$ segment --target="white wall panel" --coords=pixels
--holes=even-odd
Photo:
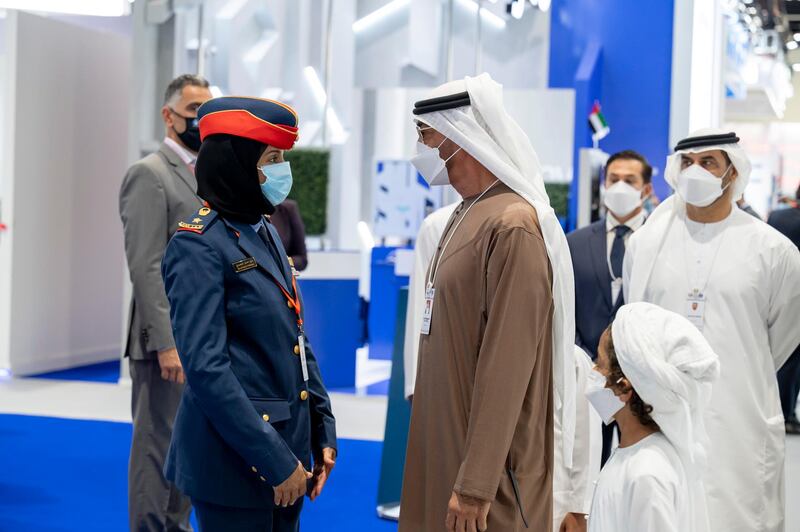
[[[9,345],[11,370],[18,374],[35,373],[113,358],[119,354],[122,299],[119,282],[125,265],[117,206],[118,189],[128,163],[127,107],[130,78],[130,40],[117,34],[97,31],[29,14],[18,13],[16,39],[15,106],[13,164],[13,201],[11,274],[13,279],[10,304]]]

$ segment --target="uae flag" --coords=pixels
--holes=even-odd
[[[595,101],[593,108],[589,116],[589,122],[593,132],[593,137],[597,140],[602,139],[610,133],[610,129],[603,114],[602,114],[599,102]]]

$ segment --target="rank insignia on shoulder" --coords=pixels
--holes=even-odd
[[[189,230],[198,231],[202,230],[204,226],[203,224],[199,224],[193,223],[192,224],[184,222],[179,222],[178,227],[184,229]]]
[[[217,217],[217,213],[209,208],[203,207],[199,209],[197,214],[192,217],[178,223],[178,231],[187,231],[194,232],[202,235]]]
[[[241,273],[255,268],[258,266],[257,261],[252,257],[250,257],[245,259],[234,262],[232,265],[236,273]]]

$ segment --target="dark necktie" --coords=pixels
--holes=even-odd
[[[615,278],[622,278],[623,263],[625,250],[625,235],[631,231],[630,227],[623,225],[618,225],[615,229],[615,236],[611,250],[610,256],[610,260],[612,272]]]
[[[279,271],[283,272],[282,261],[281,263],[280,257],[272,242],[264,224],[262,223],[259,228],[257,232],[260,237],[271,254]]]

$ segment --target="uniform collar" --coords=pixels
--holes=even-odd
[[[262,218],[255,224],[251,224],[251,226],[256,233],[263,227],[264,227],[264,219]]]

